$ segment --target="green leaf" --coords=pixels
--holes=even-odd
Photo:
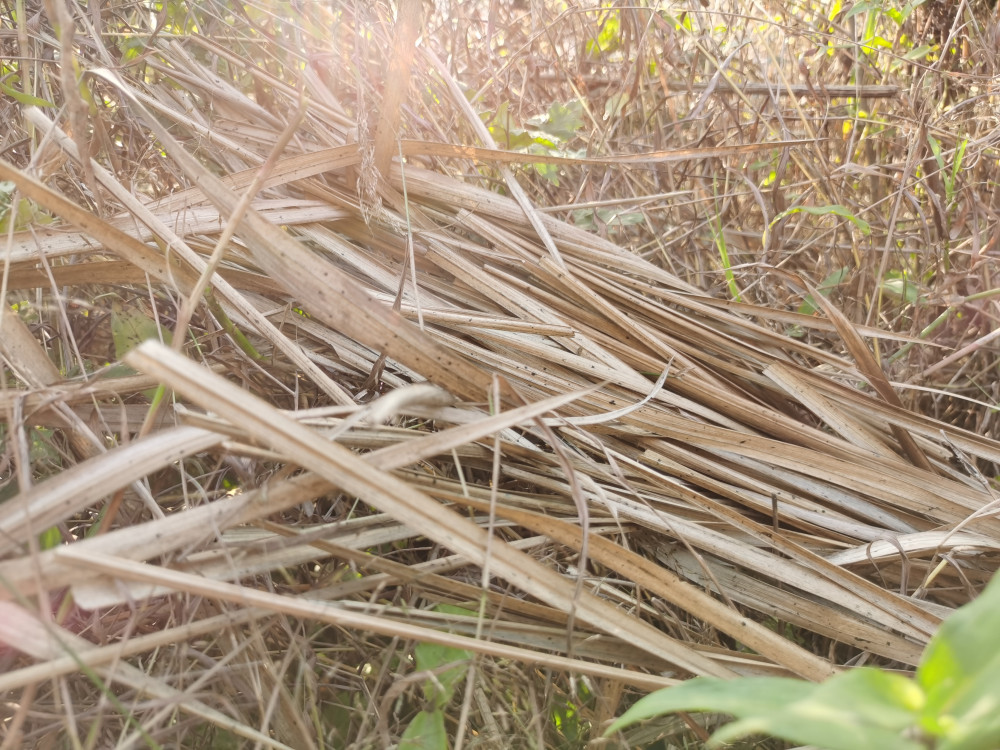
[[[427,700],[432,702],[437,706],[443,706],[450,702],[456,686],[464,677],[467,671],[466,663],[472,655],[467,651],[430,643],[419,643],[414,650],[417,671],[434,670],[447,664],[456,663],[453,667],[437,673],[433,678],[424,681],[424,693]]]
[[[750,734],[762,733],[800,744],[814,744],[830,750],[922,750],[923,744],[904,738],[902,732],[915,724],[924,699],[923,691],[910,679],[872,668],[860,668],[839,674],[820,685],[787,678],[750,678],[733,681],[697,678],[646,697],[609,728],[609,733],[641,719],[672,711],[708,711],[732,714],[740,720],[717,730],[708,745],[714,747]]]
[[[929,144],[939,168],[943,171],[945,168],[943,157],[940,144],[932,135],[928,134],[927,136]]]
[[[919,288],[917,284],[907,279],[904,275],[898,272],[889,272],[886,279],[881,283],[880,288],[885,292],[898,299],[903,300],[910,304],[917,304],[919,300]]]
[[[150,317],[140,310],[125,309],[121,303],[116,301],[112,304],[111,325],[116,357],[120,360],[129,351],[144,341],[150,339],[158,339],[169,345],[173,339],[170,331],[160,326]]]
[[[851,274],[851,266],[841,266],[820,282],[816,290],[820,292],[828,292],[844,283]]]
[[[520,150],[528,148],[534,141],[533,135],[519,126],[510,112],[509,102],[503,102],[498,108],[496,114],[487,122],[491,134],[498,143],[509,150]]]
[[[921,750],[922,744],[903,738],[902,732],[915,724],[925,700],[924,693],[914,681],[906,677],[873,668],[857,668],[837,675],[817,686],[805,685],[801,698],[769,717],[766,732],[797,743],[819,745],[830,750],[858,750],[862,748],[881,749]]]
[[[831,291],[845,281],[850,272],[850,266],[843,266],[829,274],[818,286],[817,290],[825,297],[829,296],[830,291]],[[816,302],[811,295],[807,295],[803,302],[796,311],[800,314],[811,315],[817,311],[817,307]]]
[[[956,178],[961,166],[965,151],[968,144],[968,139],[963,139],[956,148],[952,170],[952,182]]]
[[[612,220],[607,223],[610,225],[621,226],[640,225],[645,222],[645,215],[641,212],[622,212],[615,214]]]
[[[580,100],[576,99],[565,104],[553,103],[548,110],[546,121],[538,126],[544,131],[562,141],[570,141],[584,125],[583,114],[583,105]]]
[[[531,165],[535,172],[551,183],[553,185],[557,187],[560,185],[559,174],[559,168],[555,165],[540,163],[536,163]]]
[[[1000,745],[1000,659],[995,656],[984,663],[985,668],[974,678],[963,684],[954,697],[955,701],[952,705],[953,712],[943,717],[938,717],[937,723],[944,726],[946,730],[936,750],[996,750]]]
[[[62,536],[58,526],[52,526],[39,535],[39,546],[41,550],[48,550],[59,546],[62,542]]]
[[[871,233],[870,224],[856,216],[845,206],[835,204],[823,206],[795,206],[779,213],[771,220],[765,230],[762,242],[766,247],[768,235],[774,225],[786,217],[800,212],[818,216],[829,215],[836,215],[851,221],[866,236]]]
[[[446,732],[443,712],[439,709],[432,712],[422,711],[410,722],[403,734],[398,745],[398,750],[448,750],[449,746]]]
[[[934,46],[932,45],[922,45],[909,51],[903,56],[905,60],[909,61],[920,60],[924,58],[933,50]]]
[[[939,747],[964,748],[995,747],[1000,741],[1000,611],[1000,575],[995,577],[977,599],[959,609],[946,620],[932,638],[925,650],[917,671],[917,680],[929,698],[923,714],[922,726],[929,732],[947,738]]]
[[[620,45],[620,23],[618,11],[612,11],[602,25],[597,38],[588,40],[586,44],[586,52],[589,57],[596,58],[603,53],[615,51]]]
[[[146,40],[140,37],[123,37],[118,45],[118,49],[123,55],[123,61],[130,61],[134,60],[146,50]]]
[[[628,92],[623,92],[611,95],[606,102],[604,115],[604,119],[607,120],[620,115],[629,102],[630,98]]]
[[[865,0],[862,2],[857,3],[846,12],[843,17],[843,20],[847,20],[860,13],[879,8],[881,4],[875,0]]]
[[[573,212],[573,222],[577,227],[591,231],[595,229],[598,221],[612,229],[645,223],[645,215],[641,212],[620,212],[615,209],[599,208],[595,209],[580,209]]]
[[[925,0],[917,0],[899,9],[892,8],[888,10],[888,14],[899,26],[903,25],[917,7],[924,4]]]
[[[10,222],[13,218],[15,231],[19,231],[33,224],[47,225],[53,223],[54,217],[43,210],[35,202],[22,198],[17,201],[15,211],[11,214],[11,204],[15,189],[15,184],[10,181],[0,181],[0,234],[5,233],[9,230]]]
[[[828,205],[824,206],[806,206],[794,207],[782,212],[771,223],[788,215],[800,212],[818,216],[827,215],[837,215],[850,221],[856,225],[863,234],[867,236],[871,233],[870,225],[865,221],[856,216],[847,208],[841,205]]]
[[[52,108],[57,106],[49,101],[17,90],[6,84],[0,81],[0,91],[14,99],[22,105]]]
[[[862,42],[862,46],[868,48],[870,52],[876,48],[891,49],[893,45],[891,41],[879,35],[873,35],[867,38]]]
[[[472,657],[471,652],[442,645],[427,643],[418,643],[414,649],[415,666],[418,671],[432,671],[449,664],[456,665],[436,674],[433,679],[426,679],[423,686],[425,698],[439,708],[448,704],[453,696],[455,688],[467,673],[467,664]],[[438,605],[433,611],[448,614],[456,614],[466,616],[476,615],[468,610],[448,605]]]
[[[572,220],[574,225],[579,228],[588,231],[592,231],[596,228],[595,217],[596,211],[593,209],[578,209],[571,212]]]
[[[643,720],[678,711],[710,711],[742,716],[768,713],[779,709],[802,696],[803,686],[809,686],[802,681],[788,678],[747,678],[736,681],[727,681],[714,678],[698,677],[672,687],[655,692],[641,699],[607,729],[605,736]]]
[[[549,154],[557,151],[559,145],[551,135],[542,131],[540,131],[532,136],[532,141],[526,150],[530,153]]]

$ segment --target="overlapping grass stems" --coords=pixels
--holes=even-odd
[[[922,16],[914,14],[887,53],[861,48],[862,16],[830,20],[810,9],[718,3],[705,10],[559,10],[554,4],[452,3],[427,18],[408,73],[385,7],[334,3],[237,3],[164,3],[157,14],[117,1],[89,10],[47,2],[0,39],[20,75],[1,115],[11,126],[0,167],[24,207],[3,248],[3,503],[0,508],[0,641],[4,642],[5,747],[38,745],[62,734],[82,737],[86,746],[218,746],[229,735],[276,747],[359,747],[395,743],[420,710],[433,675],[414,671],[413,642],[463,648],[467,676],[447,714],[447,733],[470,746],[581,746],[641,692],[695,674],[793,674],[816,680],[855,663],[911,668],[942,617],[972,597],[997,567],[998,532],[991,477],[1000,446],[993,438],[996,203],[985,183],[996,160],[996,110],[981,78],[993,65],[979,28],[965,18],[944,29],[939,55],[915,55]],[[112,323],[126,319],[173,331],[174,350],[146,343],[125,358],[136,370],[100,369],[135,342]],[[704,737],[702,729],[662,722],[654,732]],[[151,409],[148,388],[167,385],[166,402]]]

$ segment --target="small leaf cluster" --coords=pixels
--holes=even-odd
[[[714,732],[707,746],[714,747],[754,734],[765,734],[798,743],[837,750],[991,750],[1000,744],[1000,578],[996,576],[978,599],[958,610],[945,621],[926,647],[914,679],[876,668],[860,668],[840,673],[819,685],[791,678],[760,677],[728,681],[711,678],[697,678],[646,696],[609,727],[606,736],[642,720],[677,711],[706,711],[729,714],[737,719]]]
[[[447,750],[449,746],[448,735],[445,725],[445,710],[453,698],[456,689],[465,677],[472,654],[465,650],[432,643],[419,643],[414,650],[415,665],[418,671],[434,675],[423,682],[425,706],[410,722],[404,731],[399,744],[400,750]],[[434,611],[451,614],[468,615],[476,614],[460,608],[447,605],[439,605]]]

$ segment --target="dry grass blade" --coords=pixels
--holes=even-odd
[[[59,554],[65,564],[81,565],[117,578],[140,581],[194,594],[228,600],[241,605],[262,607],[268,610],[322,620],[349,627],[458,648],[463,648],[506,658],[618,679],[649,687],[675,684],[674,680],[653,678],[641,673],[631,674],[618,670],[575,660],[545,655],[532,651],[446,633],[426,628],[386,620],[378,616],[348,611],[325,603],[311,602],[248,589],[235,585],[211,581],[198,576],[96,554],[81,555],[71,549],[62,549]]]
[[[104,453],[63,472],[54,478],[20,494],[16,503],[5,503],[0,510],[0,552],[9,552],[23,545],[23,540],[45,528],[60,523],[88,507],[99,504],[102,498],[167,464],[209,449],[221,442],[222,436],[196,428],[180,427],[173,430],[161,431],[147,439]]]
[[[820,681],[834,674],[828,662],[805,651],[773,632],[749,620],[703,591],[689,584],[645,558],[621,547],[596,534],[590,534],[590,555],[595,562],[610,569],[719,629],[763,656],[808,679]],[[563,522],[512,508],[501,508],[499,514],[570,547],[580,549],[582,535],[578,529]],[[480,503],[480,510],[488,510],[488,506]]]
[[[540,598],[612,635],[642,644],[658,656],[669,659],[691,673],[721,676],[731,675],[730,671],[645,625],[622,620],[610,605],[590,595],[575,598],[567,590],[565,580],[527,556],[502,543],[488,545],[483,530],[392,476],[375,470],[348,451],[326,441],[220,378],[205,372],[178,355],[153,342],[147,342],[129,354],[129,363],[160,378],[172,388],[245,429],[249,434],[335,484],[348,494],[359,497],[422,534],[500,576],[519,588]]]
[[[280,742],[235,720],[159,680],[154,679],[130,664],[120,663],[111,668],[100,668],[90,673],[109,698],[114,698],[107,685],[101,683],[101,677],[109,683],[118,683],[134,688],[141,694],[148,694],[168,704],[175,704],[183,711],[215,724],[251,741],[282,750],[291,750],[290,746]],[[21,607],[9,602],[0,602],[0,641],[41,659],[62,658],[67,652],[78,666],[82,662],[76,655],[88,651],[91,644],[73,633],[49,623],[44,623]],[[128,717],[128,708],[116,700],[112,700],[113,706]],[[139,726],[137,733],[148,741],[149,737]],[[125,748],[133,743],[129,742],[118,745]]]
[[[870,383],[883,399],[895,406],[901,406],[901,401],[880,367],[857,332],[843,314],[814,288],[809,287],[810,292],[827,316],[832,319],[847,348]],[[928,471],[932,470],[929,461],[908,433],[894,424],[891,428],[906,454],[915,465]]]

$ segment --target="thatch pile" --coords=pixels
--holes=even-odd
[[[472,93],[471,63],[439,60],[454,41],[432,28],[408,72],[404,24],[382,92],[373,88],[393,33],[382,14],[353,19],[347,9],[310,6],[292,21],[221,1],[189,12],[170,2],[156,19],[105,12],[100,18],[40,15],[3,40],[25,59],[58,59],[33,73],[34,97],[4,101],[4,121],[16,124],[0,165],[30,215],[6,237],[0,345],[4,361],[2,474],[8,499],[0,507],[0,640],[8,644],[0,684],[14,710],[8,734],[30,747],[62,732],[93,732],[99,746],[154,740],[168,746],[208,746],[212,731],[294,748],[391,743],[419,707],[420,676],[393,686],[411,672],[409,641],[435,641],[476,653],[459,721],[484,742],[513,737],[556,742],[567,729],[531,725],[575,689],[581,742],[626,705],[622,696],[693,675],[790,674],[818,680],[851,663],[912,667],[941,618],[974,595],[997,567],[999,538],[992,487],[978,471],[1000,461],[1000,443],[906,407],[869,345],[944,362],[909,329],[880,330],[849,304],[846,316],[808,283],[822,280],[802,257],[821,240],[829,253],[859,253],[848,222],[817,213],[790,214],[767,235],[764,260],[788,271],[748,267],[737,277],[742,303],[700,291],[696,243],[747,238],[758,206],[734,188],[750,161],[774,153],[792,182],[828,149],[846,149],[799,128],[745,127],[738,142],[692,118],[670,132],[654,127],[631,147],[637,158],[610,159],[596,137],[591,159],[536,153],[534,173],[511,173],[529,157],[494,149]],[[648,222],[674,270],[624,246],[642,237],[642,226],[581,228],[540,206],[565,202],[566,185],[578,186],[577,212],[606,198],[675,193],[673,238],[651,211]],[[692,84],[669,107],[733,107],[690,57]],[[942,343],[970,343],[993,326],[986,314]],[[952,236],[950,274],[978,263]],[[854,188],[860,204],[891,181],[877,174]],[[885,211],[886,226],[902,226],[918,214],[908,205]],[[537,41],[529,21],[511,18],[507,34]],[[860,299],[879,291],[865,279],[867,254],[854,284]],[[644,33],[686,38],[648,16]],[[717,190],[715,218],[703,218],[705,190]],[[87,99],[63,78],[83,68]],[[169,328],[175,344],[134,343]],[[439,604],[461,604],[470,616],[431,611]],[[794,311],[809,291],[818,315]],[[148,403],[158,382],[169,388],[163,404]],[[632,92],[640,114],[655,89]],[[558,188],[541,173],[555,166],[564,187]],[[128,351],[125,369],[105,365]]]

